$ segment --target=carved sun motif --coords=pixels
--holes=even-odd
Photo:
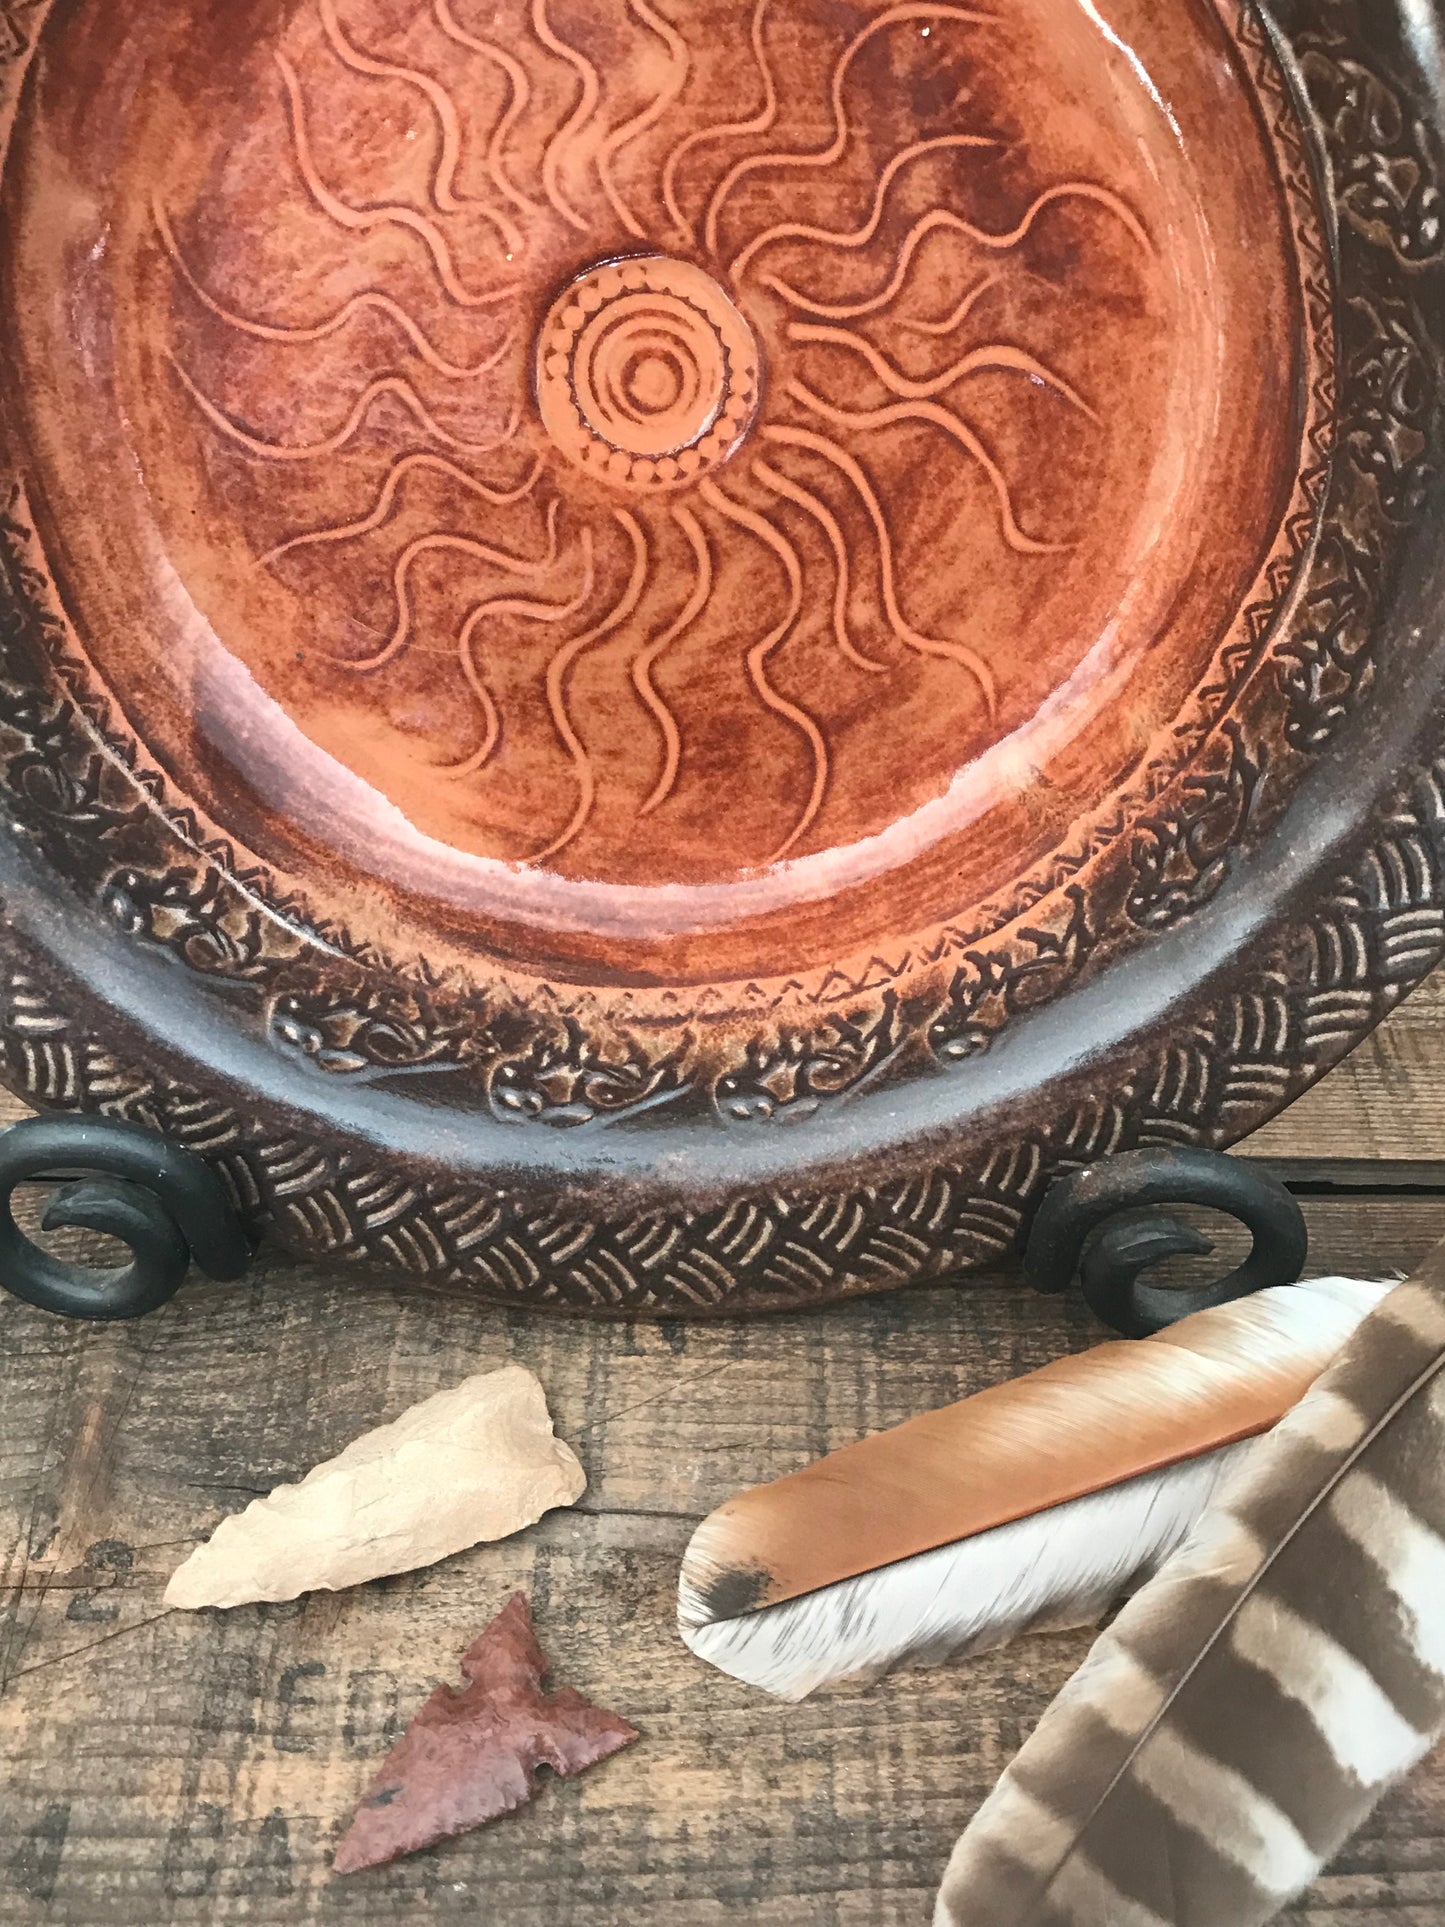
[[[199,432],[267,477],[274,538],[255,543],[262,568],[289,589],[390,614],[357,616],[348,633],[377,639],[306,659],[318,687],[375,686],[419,657],[456,678],[443,729],[410,754],[452,782],[481,784],[544,710],[555,759],[507,856],[551,865],[607,820],[663,827],[687,780],[713,785],[712,811],[726,811],[724,752],[688,714],[734,705],[738,761],[766,801],[772,828],[745,860],[770,863],[830,846],[830,809],[869,780],[853,738],[911,674],[912,701],[955,715],[960,757],[997,738],[1009,669],[1007,638],[979,618],[987,576],[1051,566],[1076,547],[1081,492],[1105,438],[1102,404],[1056,321],[1029,343],[1021,321],[1093,253],[1122,304],[1154,253],[1130,202],[1101,181],[1020,171],[1018,133],[977,80],[996,24],[987,12],[939,1],[828,9],[806,0],[759,0],[733,30],[661,0],[587,10],[556,0],[500,8],[460,0],[309,0],[268,53],[275,175],[300,202],[344,300],[272,305],[283,276],[246,277],[158,192],[152,211],[175,302],[211,331],[202,355],[178,335],[172,373]],[[736,673],[704,688],[687,652],[704,648]],[[965,532],[972,578],[938,548],[953,527]]]

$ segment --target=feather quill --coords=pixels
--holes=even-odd
[[[1445,1729],[1445,1245],[1410,1282],[1392,1291],[1295,1409],[1250,1450],[1181,1549],[1101,1637],[955,1847],[939,1896],[935,1927],[1262,1927],[1364,1820],[1380,1795]]]
[[[1095,1622],[1174,1552],[1252,1439],[1292,1406],[1391,1287],[1337,1278],[1271,1290],[1191,1317],[1149,1339],[1105,1344],[841,1450],[798,1473],[730,1500],[699,1527],[684,1557],[679,1589],[679,1631],[694,1653],[728,1674],[794,1701],[825,1685],[874,1679],[896,1666],[982,1652],[1026,1631]]]

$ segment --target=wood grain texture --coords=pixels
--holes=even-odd
[[[1082,1307],[1034,1299],[1003,1278],[883,1298],[814,1316],[715,1326],[585,1324],[479,1308],[408,1282],[277,1264],[234,1286],[194,1283],[157,1316],[133,1327],[69,1327],[5,1300],[0,1324],[0,1927],[272,1927],[492,1920],[523,1927],[900,1927],[925,1920],[953,1839],[1087,1647],[1088,1635],[1045,1636],[983,1660],[783,1709],[692,1660],[672,1630],[676,1562],[697,1520],[740,1486],[780,1476],[821,1453],[1099,1338]],[[511,1357],[535,1369],[592,1482],[582,1504],[517,1538],[354,1593],[214,1615],[161,1615],[161,1592],[174,1563],[223,1517],[434,1390]],[[560,1677],[638,1724],[641,1743],[576,1784],[551,1786],[526,1813],[401,1865],[334,1884],[329,1853],[375,1765],[472,1636],[518,1586],[526,1590]],[[1437,1755],[1396,1794],[1288,1918],[1293,1927],[1436,1927],[1445,1912],[1445,1759]],[[1432,1099],[1391,1055],[1406,1030],[1424,1058],[1445,1059],[1445,995],[1434,985],[1367,1043],[1312,1103],[1340,1121],[1323,1144],[1300,1106],[1271,1131],[1270,1155],[1433,1150]],[[1403,1271],[1445,1230],[1445,1197],[1307,1201],[1314,1271]],[[1392,1138],[1349,1137],[1347,1115],[1370,1116],[1394,1114]]]

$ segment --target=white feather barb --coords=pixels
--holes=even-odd
[[[789,1701],[801,1700],[822,1687],[871,1683],[900,1665],[940,1663],[993,1649],[1024,1633],[1092,1624],[1161,1566],[1189,1532],[1233,1464],[1252,1447],[1248,1440],[955,1543],[892,1564],[770,1608],[681,1630],[693,1653],[734,1678]]]
[[[1187,1319],[1154,1339],[1106,1345],[849,1447],[788,1478],[741,1495],[704,1521],[685,1554],[679,1585],[679,1631],[693,1653],[728,1674],[783,1699],[798,1700],[824,1686],[875,1679],[902,1663],[933,1663],[986,1651],[1026,1631],[1094,1623],[1159,1569],[1190,1531],[1227,1472],[1306,1390],[1391,1286],[1328,1278],[1275,1290]],[[1018,1494],[1060,1496],[1018,1515]],[[919,1547],[918,1537],[952,1521],[962,1529]],[[910,1480],[928,1481],[923,1503],[911,1503]],[[728,1611],[751,1598],[776,1602]],[[803,1591],[799,1575],[825,1578]]]

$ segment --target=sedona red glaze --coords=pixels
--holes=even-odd
[[[677,24],[651,8],[401,6],[370,0],[199,14],[154,0],[127,35],[144,59],[118,60],[109,24],[83,16],[18,133],[18,174],[63,145],[64,183],[17,222],[18,341],[51,515],[77,545],[70,582],[96,669],[188,795],[356,931],[384,889],[387,948],[488,947],[508,966],[667,984],[822,967],[953,920],[1013,881],[1112,796],[1210,671],[1273,551],[1300,465],[1311,363],[1287,196],[1239,56],[1213,10],[1129,6],[1108,31],[1072,0],[1008,9],[761,4],[700,6]],[[88,514],[92,447],[111,450],[114,483],[101,527]]]
[[[564,1136],[620,1127],[567,1181],[735,1202],[753,1182],[839,1185],[897,1152],[920,1179],[990,1143],[1058,1074],[1119,1055],[1272,919],[1334,819],[1296,795],[1363,708],[1386,577],[1434,471],[1422,281],[1438,267],[1428,191],[1370,144],[1395,126],[1345,24],[1293,17],[1276,45],[1254,11],[1201,0],[1018,0],[1006,8],[930,1],[247,0],[247,4],[42,5],[6,96],[3,427],[38,650],[104,748],[100,788],[131,780],[156,824],[108,821],[82,866],[107,925],[241,1001],[206,1007],[264,1085],[409,1165],[547,1177]],[[1244,1102],[1182,1070],[1194,1134],[1224,1136],[1323,1066],[1267,1017],[1218,1051],[1269,1060]],[[892,1258],[818,1260],[820,1294],[962,1261],[1001,1236],[959,1223],[952,1234],[902,1229]],[[623,1298],[775,1301],[746,1238],[688,1285],[619,1255]],[[1118,1097],[1088,1090],[1112,1149],[1173,1086],[1132,1069]],[[1015,1226],[1048,1161],[1028,1155],[994,1202]],[[1196,919],[1198,935],[1137,994],[1127,978]],[[321,1207],[291,1238],[372,1238]],[[567,1290],[528,1240],[522,1294]],[[1218,908],[1254,886],[1253,851],[1270,916]],[[958,1173],[943,1220],[977,1190]],[[1061,1016],[1086,991],[1104,1015]]]

